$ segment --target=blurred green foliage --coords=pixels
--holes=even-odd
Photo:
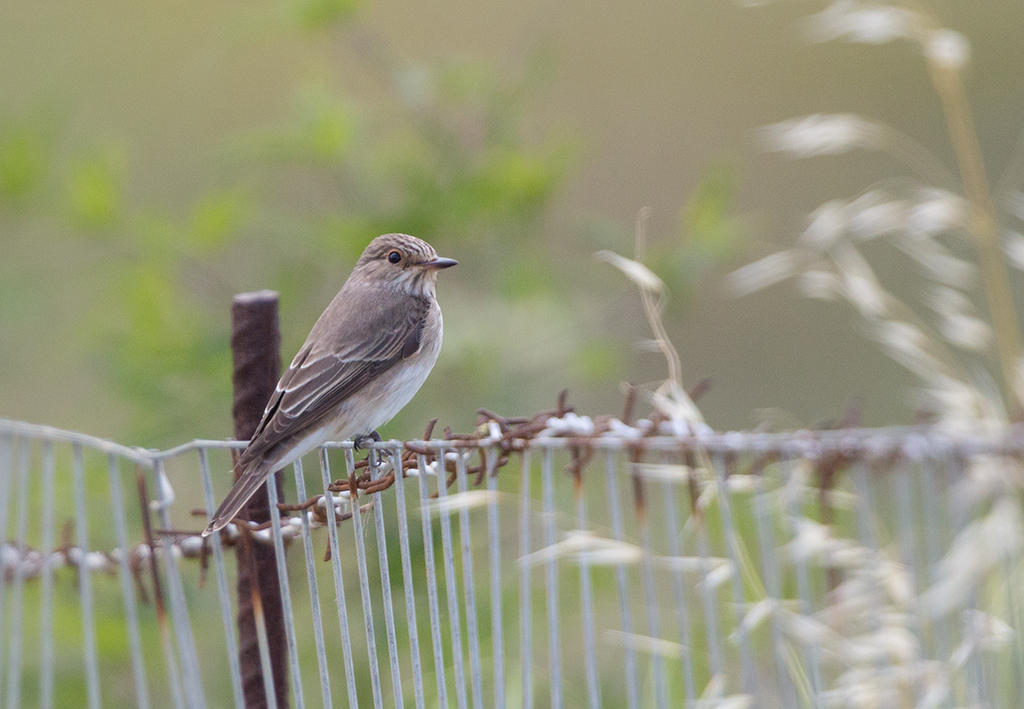
[[[311,29],[326,28],[350,18],[362,4],[357,0],[295,0],[290,8],[295,18],[300,26]]]
[[[74,159],[68,168],[67,181],[67,200],[70,216],[74,225],[91,231],[100,238],[111,235],[111,229],[115,227],[124,210],[123,193],[122,161],[114,148],[106,148],[93,151]]]
[[[57,214],[65,218],[57,237],[81,242],[94,258],[91,267],[102,292],[88,294],[92,313],[55,338],[84,344],[102,381],[136,410],[123,440],[158,444],[226,430],[230,356],[225,312],[233,292],[268,286],[281,291],[286,349],[294,346],[371,237],[390,230],[419,234],[471,265],[459,277],[464,291],[491,278],[506,284],[504,295],[526,295],[547,278],[524,259],[507,274],[487,253],[497,245],[502,253],[530,253],[541,232],[534,228],[566,172],[572,152],[557,140],[526,141],[521,130],[521,112],[537,76],[511,76],[475,61],[444,61],[435,66],[405,66],[378,44],[375,59],[363,67],[385,93],[375,104],[362,101],[346,88],[347,65],[333,77],[317,76],[296,89],[288,114],[241,131],[211,155],[207,174],[191,188],[187,208],[138,198],[130,187],[147,167],[118,142],[82,145],[59,123],[52,137],[30,120],[6,119],[0,126],[0,199],[27,206],[15,218],[49,223]],[[301,27],[345,39],[357,3],[318,0],[292,5]],[[467,351],[448,358],[452,367],[484,367],[494,351]],[[292,314],[306,314],[292,326]]]
[[[50,158],[47,149],[47,137],[39,127],[27,120],[19,121],[7,120],[0,124],[0,199],[9,204],[25,198],[37,189],[45,174]]]
[[[736,170],[724,165],[718,165],[708,171],[684,204],[677,219],[681,243],[657,243],[652,253],[663,266],[659,273],[672,290],[687,299],[693,296],[693,289],[708,274],[723,263],[729,262],[739,256],[744,245],[742,224],[735,214],[735,199],[737,183]]]
[[[457,427],[470,426],[477,406],[508,407],[521,412],[548,405],[562,387],[592,387],[618,398],[617,380],[630,377],[630,340],[647,335],[640,321],[629,331],[607,327],[608,314],[592,304],[593,287],[577,257],[602,246],[622,251],[631,241],[631,227],[609,223],[601,238],[562,232],[555,241],[545,215],[581,148],[557,127],[527,125],[532,103],[553,72],[552,55],[538,50],[510,70],[467,57],[444,57],[431,64],[409,64],[360,24],[357,1],[303,0],[284,5],[274,32],[304,36],[314,57],[306,79],[287,89],[280,114],[255,116],[203,153],[193,182],[167,190],[129,139],[83,132],[55,112],[0,117],[0,228],[24,235],[21,248],[30,250],[38,233],[50,247],[41,261],[58,252],[73,264],[75,282],[53,283],[49,307],[73,297],[84,315],[48,322],[45,336],[61,344],[62,361],[84,365],[76,376],[95,383],[107,398],[92,415],[102,418],[109,407],[121,409],[118,428],[98,427],[98,431],[129,442],[160,446],[196,436],[226,435],[230,428],[230,361],[228,303],[235,292],[271,287],[281,293],[283,357],[287,360],[365,245],[376,234],[399,230],[421,236],[465,265],[445,277],[440,294],[449,327],[436,379],[399,418],[394,430],[410,436],[431,416]],[[732,253],[740,231],[729,217],[735,175],[724,169],[713,172],[682,211],[679,236],[656,240],[653,266],[683,295],[711,265]],[[0,305],[9,319],[25,298],[25,293]],[[351,49],[352,60],[336,62],[338,47]],[[4,283],[15,289],[18,273],[12,269]],[[508,387],[511,376],[524,386]]]

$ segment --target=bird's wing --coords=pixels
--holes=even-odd
[[[318,425],[346,399],[400,361],[418,352],[431,301],[427,298],[364,289],[350,295],[344,290],[325,312],[280,380],[251,441],[238,462],[240,469],[283,440]]]

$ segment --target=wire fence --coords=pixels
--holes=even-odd
[[[267,528],[230,526],[204,542],[196,532],[230,484],[231,441],[196,441],[165,451],[139,450],[79,434],[0,420],[0,700],[7,706],[244,706],[237,636],[229,546],[270,545],[276,554],[284,617],[289,695],[292,706],[620,707],[869,706],[1013,706],[1024,693],[1024,628],[1021,621],[1023,436],[1013,429],[982,436],[953,436],[918,428],[774,434],[639,435],[622,424],[599,435],[580,435],[581,418],[566,414],[529,439],[492,433],[483,439],[376,443],[362,464],[349,444],[329,445],[284,471],[287,506],[270,485],[271,519]],[[260,625],[260,673],[273,674],[265,625]],[[280,705],[267,681],[266,705]]]

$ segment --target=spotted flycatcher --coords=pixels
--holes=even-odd
[[[343,287],[323,312],[276,387],[254,435],[236,463],[237,480],[203,532],[204,537],[226,526],[269,476],[325,442],[369,435],[400,411],[420,388],[437,360],[442,340],[442,315],[434,294],[438,271],[458,264],[454,259],[438,257],[436,250],[423,240],[404,234],[385,234],[374,239],[364,251]]]

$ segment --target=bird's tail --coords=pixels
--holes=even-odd
[[[205,537],[225,527],[239,512],[246,503],[265,481],[273,470],[265,461],[259,461],[240,476],[235,482],[231,490],[221,503],[201,536]]]

